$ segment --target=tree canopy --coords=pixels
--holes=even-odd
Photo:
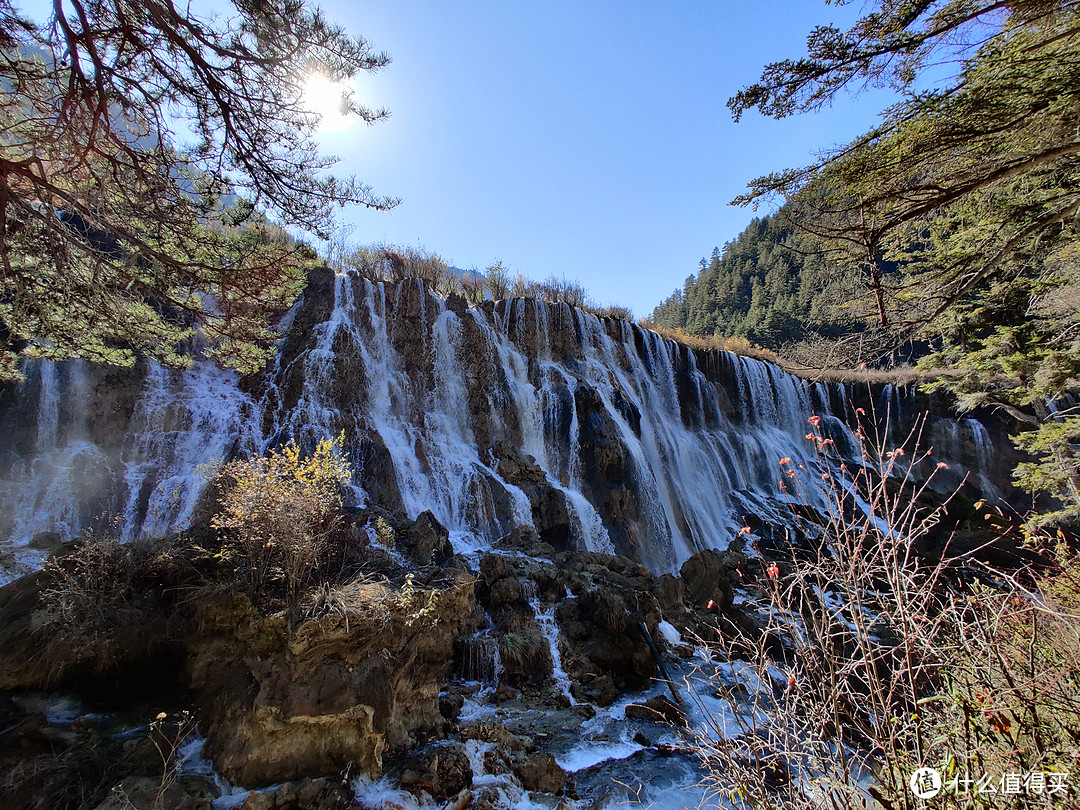
[[[139,353],[174,366],[185,363],[186,340],[198,330],[216,358],[246,371],[255,368],[265,355],[267,315],[290,306],[302,285],[311,251],[288,236],[288,227],[322,237],[329,232],[335,207],[349,203],[384,209],[396,203],[356,181],[328,174],[336,159],[320,154],[314,137],[320,119],[305,97],[304,84],[316,73],[335,83],[384,66],[389,58],[330,22],[302,0],[234,0],[229,15],[200,18],[171,0],[53,0],[51,17],[43,23],[28,18],[11,0],[0,0],[0,291],[0,378],[18,377],[20,356],[77,357],[129,365]],[[368,109],[345,93],[341,108],[372,124],[388,112]]]
[[[738,202],[755,203],[774,194],[789,199],[784,214],[836,263],[855,267],[875,301],[880,325],[894,327],[898,335],[931,337],[939,350],[924,362],[961,371],[939,383],[959,393],[961,406],[994,405],[1017,417],[1021,444],[1041,454],[1041,462],[1018,470],[1021,484],[1055,493],[1067,507],[1058,517],[1080,515],[1080,412],[1073,397],[1080,383],[1080,271],[1077,264],[1080,198],[1080,3],[1076,0],[879,0],[849,31],[820,26],[809,35],[807,57],[767,65],[759,82],[738,92],[728,103],[736,118],[752,107],[776,118],[821,107],[846,89],[888,85],[902,94],[872,131],[808,166],[757,178]],[[896,262],[903,272],[885,272],[888,262]]]

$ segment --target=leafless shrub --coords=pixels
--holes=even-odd
[[[825,497],[826,515],[818,522],[799,517],[802,548],[766,566],[754,607],[763,627],[757,633],[732,625],[712,645],[729,662],[727,674],[710,683],[728,707],[721,713],[705,711],[709,721],[694,733],[693,743],[708,772],[707,785],[736,807],[859,808],[878,806],[896,810],[925,806],[908,781],[920,767],[935,767],[945,783],[934,807],[991,806],[996,794],[973,790],[979,778],[992,779],[996,791],[1007,774],[1061,774],[1073,768],[1080,734],[1080,648],[1078,644],[1076,563],[1061,568],[1070,573],[1066,610],[1001,573],[979,570],[971,558],[929,559],[916,552],[917,542],[935,527],[947,505],[926,506],[928,479],[916,483],[909,472],[930,454],[918,450],[918,433],[908,436],[910,449],[862,440],[859,459],[839,457],[814,416],[807,439],[818,447],[818,465],[810,470],[786,458],[778,460],[789,489],[805,501],[812,487]],[[1010,794],[1010,807],[1046,806],[1046,791]],[[1076,787],[1069,785],[1065,800],[1075,807]]]

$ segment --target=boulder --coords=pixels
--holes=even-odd
[[[682,565],[680,572],[685,588],[684,599],[690,607],[704,611],[711,601],[722,611],[732,604],[733,589],[728,577],[728,567],[720,552],[712,549],[706,549],[695,554]]]
[[[443,801],[472,786],[473,782],[473,773],[465,746],[460,743],[444,742],[433,745],[407,759],[400,782],[402,786],[418,795],[422,790],[438,801]]]
[[[566,784],[566,775],[551,753],[538,753],[525,756],[515,768],[515,773],[522,785],[527,790],[554,794],[560,792]]]
[[[351,804],[351,796],[346,781],[338,778],[315,778],[285,783],[276,789],[260,792],[251,792],[240,806],[240,810],[338,810]]]
[[[474,604],[472,583],[461,575],[439,593],[428,611],[421,615],[396,591],[385,584],[369,583],[360,588],[348,615],[330,614],[290,630],[283,615],[260,616],[245,597],[222,597],[197,607],[197,630],[189,642],[188,682],[200,711],[201,727],[207,738],[204,753],[230,782],[250,787],[340,771],[348,764],[376,779],[381,774],[383,753],[403,750],[444,727],[439,705],[440,686],[451,666],[455,636],[472,615]]]
[[[449,538],[449,532],[435,517],[429,510],[419,515],[400,541],[407,556],[418,565],[444,565],[454,554]]]
[[[658,695],[642,703],[631,703],[626,708],[625,713],[628,718],[665,722],[685,728],[687,722],[684,711],[671,700],[663,695]]]

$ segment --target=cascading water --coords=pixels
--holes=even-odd
[[[562,664],[562,657],[558,642],[559,630],[554,613],[554,609],[543,604],[536,583],[530,579],[521,580],[523,594],[533,611],[535,620],[543,636],[548,643],[553,669],[552,676],[556,684],[567,699],[570,705],[575,705],[576,701],[570,691],[571,682]]]
[[[106,511],[118,516],[122,538],[173,532],[190,522],[199,493],[217,463],[296,440],[304,447],[320,437],[342,435],[355,473],[349,503],[354,507],[373,503],[414,517],[426,510],[474,549],[488,545],[519,526],[532,524],[551,543],[636,557],[654,571],[674,570],[697,549],[725,546],[752,513],[782,520],[786,501],[778,460],[785,456],[809,467],[816,462],[813,444],[804,438],[811,413],[823,414],[834,434],[848,429],[828,412],[831,402],[844,402],[845,394],[795,378],[764,362],[722,353],[698,354],[633,324],[599,318],[571,307],[521,299],[492,302],[470,309],[450,308],[415,279],[388,286],[325,270],[291,314],[277,357],[260,376],[244,380],[201,360],[182,373],[147,364],[116,386],[117,374],[77,363],[28,365],[27,380],[0,400],[0,427],[9,427],[18,440],[0,458],[1,535],[7,539],[3,567],[20,571],[18,554],[38,531],[76,537]],[[881,395],[895,414],[900,396],[891,388]]]

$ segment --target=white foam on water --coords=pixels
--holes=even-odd
[[[625,759],[644,749],[642,745],[631,740],[620,739],[611,741],[586,741],[563,754],[556,756],[556,760],[560,767],[568,773],[575,773],[586,770],[604,762]]]
[[[442,806],[432,801],[421,802],[412,794],[405,790],[395,787],[392,781],[385,777],[374,781],[365,775],[353,778],[350,782],[350,786],[353,792],[354,801],[366,810],[384,810],[388,805],[408,810],[418,810]]]

